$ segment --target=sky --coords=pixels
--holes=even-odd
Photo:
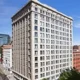
[[[72,17],[73,19],[73,44],[76,45],[80,45],[80,0],[39,0],[40,2],[48,5],[52,7],[65,14]],[[11,19],[12,15],[13,15],[26,4],[29,0],[0,0],[0,33],[5,34],[9,34],[11,37],[12,33]]]

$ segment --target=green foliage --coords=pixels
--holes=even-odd
[[[48,80],[45,78],[43,79],[41,80]]]
[[[2,47],[0,47],[0,55],[2,52]]]
[[[59,80],[80,80],[80,73],[75,69],[70,69],[72,70],[67,69],[61,73]]]

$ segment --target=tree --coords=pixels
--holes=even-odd
[[[44,80],[48,80],[45,78],[41,79]]]
[[[75,68],[73,69],[67,69],[61,73],[61,74],[59,78],[59,80],[80,80],[80,74]]]
[[[2,53],[2,47],[0,45],[0,53]]]

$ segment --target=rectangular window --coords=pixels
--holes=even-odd
[[[38,9],[39,8],[35,7],[35,11],[38,11]]]
[[[38,14],[35,14],[34,16],[37,20],[38,18]]]
[[[35,24],[37,25],[38,24],[38,20],[35,20]]]
[[[35,44],[35,49],[38,49],[38,44]]]
[[[38,73],[38,69],[35,69],[35,73]]]
[[[35,32],[35,37],[38,37],[38,32]]]
[[[35,61],[38,61],[38,57],[35,57]]]
[[[35,43],[38,43],[38,38],[35,38]]]
[[[35,55],[38,55],[38,51],[35,51]],[[38,47],[38,46],[37,45],[37,47]]]
[[[38,79],[38,75],[35,75],[35,79]]]
[[[38,26],[35,26],[35,30],[38,30]]]
[[[35,63],[35,67],[38,67],[38,63]]]

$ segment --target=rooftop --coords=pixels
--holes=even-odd
[[[1,35],[6,36],[10,36],[7,34],[0,34]]]
[[[56,12],[57,13],[70,19],[73,20],[73,18],[62,13],[56,10],[56,9],[49,6],[40,2],[36,0],[30,0],[27,4],[22,7],[16,14],[12,16],[12,18],[18,14],[25,6],[32,2],[37,3],[37,4],[49,9]]]
[[[73,53],[77,53],[80,52],[80,45],[74,45],[73,48]]]
[[[3,45],[2,48],[5,49],[12,49],[12,45]]]

